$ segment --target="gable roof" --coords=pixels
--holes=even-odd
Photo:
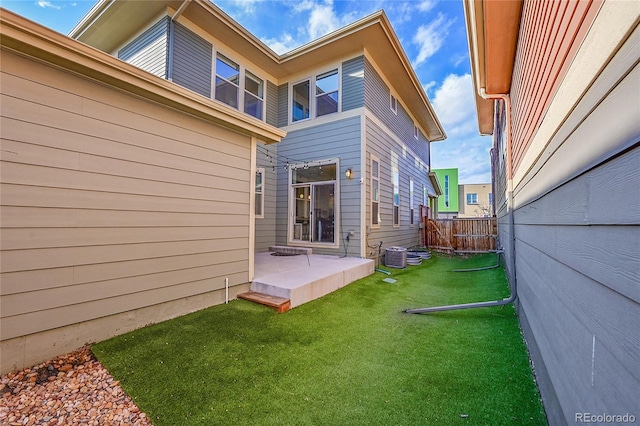
[[[131,35],[147,25],[163,13],[178,20],[180,15],[204,29],[215,29],[215,36],[243,56],[248,57],[258,66],[276,78],[281,79],[300,70],[318,66],[336,57],[364,51],[373,59],[407,106],[430,141],[438,141],[446,139],[446,134],[421,85],[384,11],[377,12],[284,54],[279,55],[208,0],[168,0],[149,2],[110,0],[99,0],[96,4],[69,34],[69,36],[107,52],[111,52],[124,43]]]

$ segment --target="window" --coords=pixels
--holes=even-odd
[[[240,77],[240,66],[219,53],[216,59],[216,72],[215,95],[215,99],[237,109],[239,104],[238,100]]]
[[[399,223],[399,172],[397,166],[393,168],[392,173],[393,195],[393,225],[398,227]]]
[[[414,213],[415,209],[414,204],[414,182],[412,178],[409,178],[409,198],[410,210],[409,208],[410,216],[410,224],[413,225],[414,223]]]
[[[244,108],[244,112],[257,118],[262,120],[263,110],[264,88],[264,82],[253,74],[245,70],[245,85]]]
[[[428,206],[427,201],[428,203],[428,195],[426,185],[423,184],[422,186],[423,198],[423,204],[424,206]]]
[[[489,204],[492,206],[494,201],[493,200],[493,195],[494,194],[490,193],[488,195],[489,200]]]
[[[332,113],[338,112],[338,91],[339,85],[338,70],[336,69],[320,75],[316,77],[316,117]]]
[[[477,193],[469,193],[466,195],[467,199],[467,204],[478,204]]]
[[[414,137],[415,139],[419,139],[419,130],[417,126],[417,125],[414,124]]]
[[[293,86],[292,103],[292,120],[293,122],[310,118],[310,111],[309,98],[310,84],[309,80],[305,80],[305,81],[298,83]]]
[[[316,243],[325,246],[329,245],[337,247],[339,234],[337,226],[339,222],[339,194],[337,194],[337,173],[339,169],[338,160],[327,160],[325,161],[315,161],[315,165],[301,164],[290,167],[290,180],[291,184],[289,199],[290,214],[289,219],[289,233],[288,242],[296,244],[312,244]]]
[[[378,158],[372,155],[371,160],[371,225],[375,227],[380,226],[380,208],[379,204],[380,198],[380,184],[379,180],[380,176],[380,163]]]
[[[259,168],[256,170],[255,189],[255,218],[264,218],[264,184],[265,168]]]
[[[390,94],[390,108],[393,113],[397,115],[397,100],[394,96]]]
[[[444,183],[445,201],[445,206],[448,207],[449,207],[449,175],[445,175],[444,179]]]

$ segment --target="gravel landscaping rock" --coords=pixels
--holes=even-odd
[[[32,367],[2,376],[0,384],[0,425],[22,426],[43,425],[130,425],[145,426],[152,425],[145,413],[141,412],[131,399],[92,354],[88,345],[79,350]]]

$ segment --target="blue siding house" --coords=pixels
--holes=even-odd
[[[436,176],[430,170],[430,143],[446,139],[446,135],[384,12],[380,11],[283,55],[278,55],[208,0],[144,2],[144,8],[136,2],[100,0],[69,36],[222,104],[234,110],[287,132],[281,143],[269,145],[255,138],[255,190],[251,201],[255,204],[254,251],[265,251],[274,245],[310,247],[317,253],[375,258],[381,246],[417,246],[420,242],[421,214],[435,211],[439,187]]]

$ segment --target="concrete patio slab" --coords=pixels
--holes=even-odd
[[[374,261],[369,259],[342,257],[315,254],[288,256],[274,256],[268,252],[255,253],[255,277],[251,285],[252,291],[278,297],[290,299],[292,308],[323,296],[361,278],[368,276],[374,272]]]

